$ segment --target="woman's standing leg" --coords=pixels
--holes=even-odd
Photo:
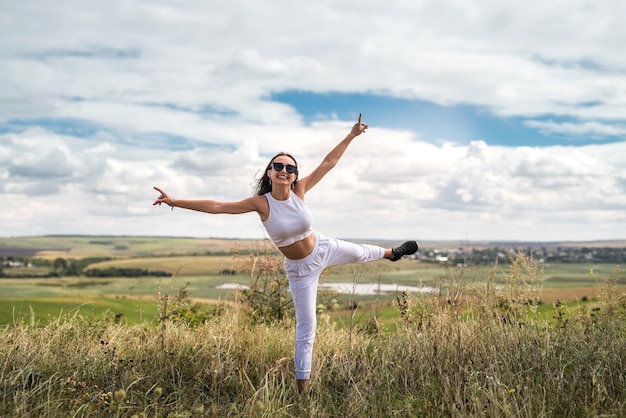
[[[321,235],[316,234],[315,248],[306,258],[299,260],[285,259],[285,269],[294,303],[296,322],[296,334],[294,352],[294,360],[296,371],[297,386],[300,392],[305,392],[308,388],[311,371],[313,345],[315,339],[316,327],[317,291],[320,275],[324,269],[323,260],[327,251],[327,240],[322,239]]]
[[[310,378],[313,346],[315,338],[316,326],[316,300],[319,275],[313,277],[299,278],[295,280],[290,280],[290,287],[295,308],[296,324],[296,335],[294,356],[294,360],[296,371],[296,377],[299,391],[303,392],[307,390],[308,382]]]

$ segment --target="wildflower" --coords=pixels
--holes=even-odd
[[[154,390],[153,394],[155,399],[157,399],[162,395],[163,389],[160,387],[156,387]]]
[[[255,404],[255,407],[258,413],[262,412],[265,410],[265,406],[264,404],[261,400],[257,400]]]
[[[122,402],[125,398],[126,400],[126,392],[124,389],[120,389],[116,391],[115,391],[113,395],[115,401],[120,402]]]
[[[517,391],[516,390],[515,388],[511,388],[508,390],[508,394],[513,394]]]

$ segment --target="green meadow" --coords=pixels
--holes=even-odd
[[[626,282],[618,266],[601,264],[541,264],[520,252],[506,264],[471,267],[447,266],[407,259],[397,263],[384,262],[331,268],[320,278],[322,283],[426,286],[435,290],[431,293],[391,291],[384,294],[366,295],[319,290],[318,320],[310,392],[301,395],[296,389],[293,364],[294,320],[280,258],[268,243],[141,237],[37,237],[18,239],[0,239],[0,253],[10,251],[35,260],[110,258],[87,265],[87,269],[141,269],[167,272],[166,276],[114,277],[72,276],[40,277],[52,263],[20,267],[23,274],[0,278],[0,416],[15,417],[374,417],[484,417],[622,416],[626,415]],[[252,286],[249,290],[217,289],[226,282]]]
[[[77,311],[81,314],[100,313],[108,309],[119,314],[131,324],[150,319],[154,313],[156,300],[164,293],[177,291],[183,286],[193,299],[199,303],[212,304],[235,301],[235,290],[216,288],[225,283],[249,285],[252,279],[251,274],[242,272],[244,266],[250,262],[251,254],[273,254],[273,249],[267,241],[152,237],[78,236],[52,236],[42,237],[0,238],[0,251],[14,250],[16,254],[51,260],[61,257],[69,260],[90,257],[107,257],[111,260],[90,264],[87,269],[134,268],[164,271],[176,277],[174,281],[161,277],[84,277],[16,278],[0,278],[0,324],[10,324],[26,317],[40,321],[45,321],[64,311]],[[333,266],[321,279],[321,283],[395,284],[400,285],[438,287],[445,292],[450,286],[451,276],[460,275],[465,285],[475,286],[484,282],[488,267],[472,268],[447,267],[440,264],[404,260],[400,263],[378,262],[365,265]],[[615,266],[604,264],[560,264],[540,265],[540,276],[534,284],[541,293],[540,300],[548,305],[557,300],[564,303],[578,303],[582,300],[588,301],[597,297],[598,289],[595,277],[610,276]],[[321,296],[338,300],[340,305],[377,303],[391,312],[399,292],[388,292],[379,296],[327,294]],[[47,270],[40,267],[32,267],[26,272],[43,274]],[[501,265],[499,274],[506,276],[508,267]],[[618,285],[626,285],[621,279]]]
[[[3,305],[11,307],[11,311],[3,309],[0,316],[0,321],[4,324],[13,324],[26,321],[32,322],[49,323],[67,315],[78,315],[98,317],[109,311],[116,313],[125,322],[134,324],[152,320],[156,314],[156,305],[154,300],[142,299],[129,300],[123,297],[114,298],[108,297],[73,299],[69,297],[41,297],[43,298],[21,299],[2,298]]]

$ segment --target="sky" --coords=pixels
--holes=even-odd
[[[349,131],[361,112],[370,129],[352,142],[339,163],[305,198],[314,215],[314,228],[327,236],[350,239],[574,241],[626,239],[626,24],[626,2],[615,0],[524,1],[319,0],[315,2],[276,0],[243,1],[169,0],[7,0],[0,14],[0,201],[0,236],[80,235],[143,235],[261,239],[266,237],[257,214],[215,215],[151,205],[158,195],[152,188],[158,185],[175,198],[235,201],[248,197],[269,159],[279,151],[288,151],[297,158],[301,175],[308,174]]]

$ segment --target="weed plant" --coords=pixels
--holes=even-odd
[[[190,321],[184,291],[171,298],[158,297],[159,313],[153,322],[129,327],[111,313],[92,318],[73,312],[44,325],[28,321],[0,328],[0,417],[182,417],[205,416],[259,417],[292,416],[319,417],[418,417],[463,416],[517,417],[624,416],[626,410],[626,298],[613,290],[621,272],[617,268],[610,278],[597,278],[602,297],[594,311],[572,310],[555,303],[553,318],[540,318],[535,308],[539,302],[541,271],[533,260],[519,253],[505,273],[496,266],[486,271],[468,268],[451,269],[440,279],[438,295],[426,298],[403,294],[398,297],[398,326],[394,332],[381,332],[379,327],[362,327],[321,320],[318,324],[310,392],[302,396],[296,391],[293,357],[294,325],[291,314],[265,321],[257,319],[264,313],[248,298],[233,306],[225,306],[199,321]],[[269,283],[278,278],[270,260],[256,259],[256,266],[263,265],[271,275]],[[260,273],[257,290],[276,291],[271,286],[263,287]],[[271,309],[285,313],[280,303]]]

